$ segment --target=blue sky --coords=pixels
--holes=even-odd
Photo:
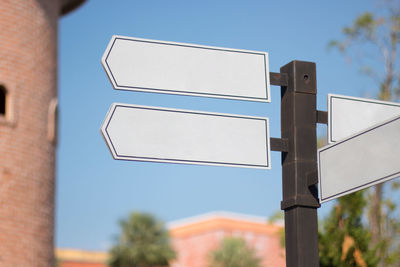
[[[60,131],[57,158],[56,247],[101,250],[108,249],[118,231],[118,221],[132,211],[143,211],[152,213],[166,222],[213,211],[228,211],[260,216],[269,216],[280,209],[281,193],[281,178],[280,153],[272,152],[272,170],[267,170],[120,161],[114,161],[98,130],[112,102],[224,113],[269,117],[271,137],[280,137],[280,87],[271,86],[272,103],[265,103],[114,90],[101,65],[100,60],[112,35],[121,35],[143,38],[269,52],[270,71],[279,73],[279,68],[294,59],[317,62],[318,109],[326,110],[327,94],[332,93],[353,96],[375,95],[377,86],[360,74],[357,64],[351,64],[337,51],[328,51],[327,46],[330,40],[340,38],[342,27],[350,24],[357,15],[376,7],[375,1],[356,0],[352,1],[293,1],[247,1],[227,0],[183,1],[167,0],[127,1],[91,0],[78,10],[62,18],[59,25],[59,81]],[[320,218],[329,211],[330,204],[325,204],[319,211]],[[324,132],[325,126],[320,126],[320,134]]]

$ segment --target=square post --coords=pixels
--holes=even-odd
[[[319,267],[317,209],[320,205],[318,199],[317,187],[313,185],[309,186],[308,178],[312,173],[316,173],[317,165],[317,150],[316,127],[317,120],[316,99],[317,88],[316,83],[316,63],[300,61],[292,61],[279,70],[288,75],[288,86],[281,86],[281,137],[288,140],[288,152],[282,152],[282,173],[283,199],[281,207],[285,214],[286,267]]]

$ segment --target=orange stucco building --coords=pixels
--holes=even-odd
[[[223,238],[233,236],[242,238],[246,241],[247,245],[255,250],[257,256],[260,260],[262,267],[281,267],[285,266],[285,251],[280,241],[283,228],[282,224],[274,224],[268,223],[266,218],[245,215],[241,214],[222,212],[215,212],[168,223],[167,227],[170,233],[172,245],[177,254],[177,258],[169,265],[172,267],[207,267],[210,252],[218,248]],[[106,267],[108,257],[107,253],[92,252],[73,250],[57,249],[57,256],[60,262],[60,267]]]

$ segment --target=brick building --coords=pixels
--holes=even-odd
[[[54,203],[55,181],[55,161],[57,105],[57,42],[58,18],[78,7],[85,0],[0,0],[0,190],[0,267],[23,267],[27,266],[40,267],[54,265]]]
[[[172,222],[167,225],[170,233],[172,245],[177,254],[177,259],[171,263],[171,267],[207,267],[210,252],[218,247],[224,237],[233,236],[242,238],[246,241],[247,245],[255,250],[257,256],[261,261],[261,267],[285,267],[285,251],[280,242],[283,225],[269,224],[265,218],[250,216],[239,214],[223,212],[215,212],[178,221]],[[60,262],[60,267],[107,267],[107,254],[105,253],[58,249],[57,256]]]
[[[172,238],[172,244],[177,253],[177,259],[170,265],[173,267],[206,267],[208,262],[208,256],[211,251],[218,248],[223,238],[229,236],[240,237],[244,239],[249,247],[253,248],[256,252],[257,257],[261,260],[261,266],[266,267],[280,267],[285,266],[285,252],[280,242],[282,226],[274,224],[267,223],[267,219],[258,217],[232,213],[220,212],[215,212],[186,219],[168,224],[169,231]]]

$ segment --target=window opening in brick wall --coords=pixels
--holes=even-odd
[[[7,91],[5,87],[1,85],[0,86],[0,116],[5,116],[6,114],[7,106],[6,108],[7,100]]]
[[[48,140],[55,145],[57,145],[58,119],[58,103],[57,98],[53,98],[50,102],[48,112],[48,133],[47,131]]]

